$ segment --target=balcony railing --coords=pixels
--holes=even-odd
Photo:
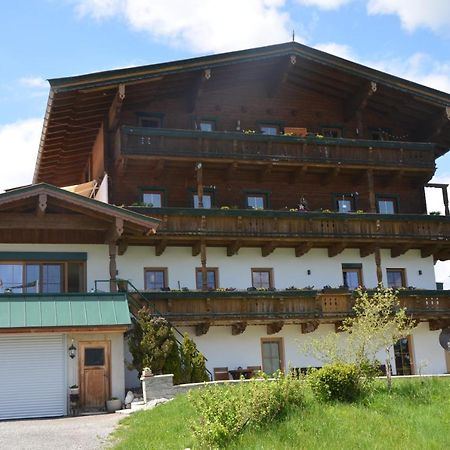
[[[202,237],[228,237],[237,239],[241,237],[251,237],[263,239],[291,239],[356,240],[387,243],[388,241],[392,244],[412,241],[424,244],[432,243],[444,245],[450,243],[450,218],[445,216],[409,215],[394,214],[390,215],[376,214],[305,212],[293,211],[213,209],[132,207],[132,209],[161,220],[155,239],[179,236],[197,238]]]
[[[162,129],[123,126],[118,130],[115,141],[116,159],[124,155],[142,155],[172,157],[210,158],[227,160],[264,160],[282,162],[336,165],[341,164],[359,166],[389,166],[434,169],[435,145],[430,143],[364,140],[336,138],[304,138],[289,136],[271,136],[259,134],[247,134],[240,132],[205,132],[194,130]]]
[[[278,320],[289,321],[303,320],[338,321],[351,314],[355,299],[352,292],[303,290],[288,290],[284,291],[193,291],[143,292],[146,302],[140,298],[141,305],[146,303],[167,318],[177,325],[197,324],[208,321],[217,324],[230,323],[238,321],[246,321],[250,323],[264,323]],[[401,306],[407,308],[408,313],[418,320],[445,319],[450,317],[450,291],[428,290],[406,290],[398,292]]]

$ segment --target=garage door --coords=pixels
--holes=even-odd
[[[35,334],[24,336],[0,336],[0,419],[60,416],[66,414],[66,405],[67,391],[65,371],[65,360],[67,356],[65,348],[63,335],[41,335]]]

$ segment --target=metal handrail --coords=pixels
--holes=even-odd
[[[182,338],[184,338],[184,336],[177,327],[175,327],[167,317],[158,311],[154,303],[149,299],[139,290],[136,287],[130,280],[121,279],[120,282],[123,283],[127,283],[127,286],[132,288],[133,291],[141,297],[141,299],[148,303],[152,306],[153,314],[164,318],[168,323],[171,328]],[[97,287],[97,283],[109,283],[114,282],[117,287],[119,280],[110,279],[110,280],[94,280],[95,291],[98,291]],[[137,306],[135,302],[133,297],[129,295],[129,291],[127,288],[126,292],[128,301],[129,301],[134,302],[135,306]],[[178,346],[182,347],[182,342],[175,336],[174,336]],[[205,367],[211,380],[213,379],[213,376],[209,369]],[[207,362],[208,360],[206,356],[202,355]],[[132,312],[134,320],[136,317]]]

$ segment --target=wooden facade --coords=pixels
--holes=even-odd
[[[421,258],[450,259],[450,217],[426,215],[425,187],[435,173],[435,160],[450,148],[450,95],[293,43],[256,49],[175,62],[53,80],[34,180],[64,186],[101,178],[106,171],[109,176],[109,202],[161,220],[157,234],[136,234],[115,240],[123,255],[129,245],[153,246],[158,257],[170,246],[192,247],[192,255],[200,257],[204,292],[195,295],[151,294],[157,308],[177,322],[198,324],[221,317],[221,323],[272,320],[337,320],[351,310],[350,295],[339,297],[337,310],[322,294],[293,295],[284,293],[256,298],[248,293],[207,296],[206,281],[208,247],[225,247],[227,257],[237,255],[241,247],[259,247],[264,258],[278,248],[291,248],[294,257],[306,256],[311,248],[326,248],[331,259],[349,247],[359,249],[361,257],[373,255],[377,268],[377,280],[381,281],[380,249],[389,249],[394,259],[411,249],[420,250]],[[435,318],[449,311],[449,294],[429,292],[405,297],[405,305],[423,319]],[[264,210],[248,209],[248,197],[258,197]],[[156,195],[160,205],[145,205],[145,194]],[[348,203],[348,212],[340,211],[340,201]],[[196,200],[202,207],[207,196],[208,208],[194,208]],[[389,215],[380,206],[387,202],[390,206]],[[448,214],[448,199],[444,189],[444,200]]]

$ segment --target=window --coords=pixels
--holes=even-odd
[[[397,375],[412,375],[412,367],[413,365],[410,350],[411,352],[411,342],[409,337],[399,340],[394,346],[394,352],[395,360]]]
[[[144,271],[145,281],[144,285],[146,290],[160,290],[165,288],[168,286],[167,273],[167,268],[145,268]]]
[[[162,191],[158,191],[154,190],[156,191],[147,191],[143,192],[142,197],[143,202],[148,206],[155,207],[162,207],[163,203],[164,194]]]
[[[278,135],[279,131],[279,126],[277,125],[263,124],[265,125],[260,125],[260,131],[262,134],[269,135]]]
[[[207,289],[217,289],[218,287],[218,269],[216,268],[207,268]],[[196,286],[198,290],[202,290],[202,269],[200,268],[196,268]]]
[[[377,200],[377,205],[378,213],[383,214],[395,214],[397,210],[397,204],[396,199],[392,198],[388,198],[380,197]]]
[[[2,262],[0,265],[0,293],[10,292],[13,293],[48,293],[81,292],[84,290],[84,271],[85,267],[84,263],[78,262],[13,262],[15,263]]]
[[[362,265],[358,264],[342,264],[343,282],[344,286],[350,289],[356,289],[362,285]]]
[[[267,206],[267,195],[265,194],[247,194],[246,197],[246,204],[247,208],[256,209],[265,209]]]
[[[406,282],[405,269],[386,269],[387,275],[387,286],[390,288],[395,288],[406,287]]]
[[[209,120],[201,120],[198,126],[200,131],[204,131],[209,132],[214,131],[216,127],[215,126],[215,121]]]
[[[324,137],[331,138],[341,138],[342,136],[342,128],[338,127],[324,127],[321,129],[321,133]]]
[[[208,209],[212,207],[212,194],[204,193],[203,196],[203,208],[207,208]],[[198,194],[194,193],[193,196],[193,204],[194,208],[199,208],[199,203]]]
[[[284,359],[283,342],[282,338],[261,338],[261,345],[262,361],[263,371],[268,375],[272,375],[278,370],[284,370]]]
[[[138,113],[138,126],[142,127],[153,128],[161,128],[163,125],[163,120],[164,114],[160,113]]]
[[[84,361],[84,366],[103,366],[105,363],[105,349],[102,347],[98,348],[85,348]]]
[[[335,207],[338,212],[342,213],[346,213],[351,212],[355,210],[355,202],[354,195],[350,194],[337,194],[335,197]]]
[[[252,276],[252,286],[255,288],[262,288],[269,289],[273,288],[273,269],[269,268],[270,269],[260,268],[251,268]]]

